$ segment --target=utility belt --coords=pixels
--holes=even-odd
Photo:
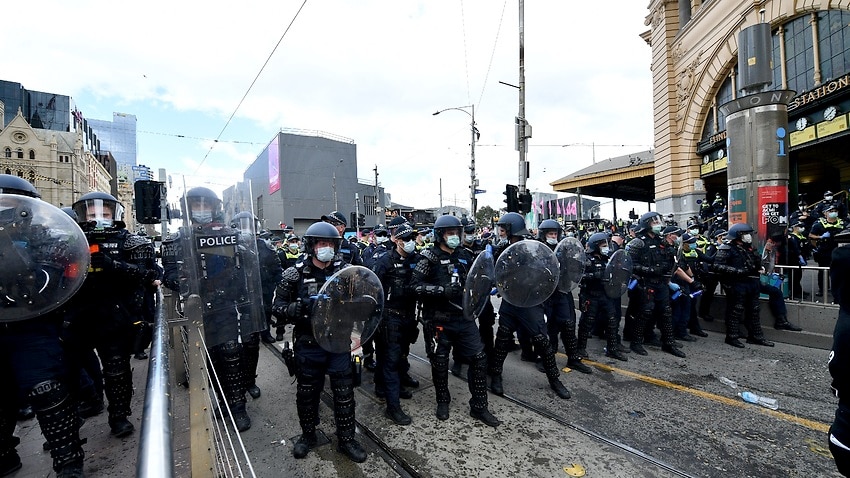
[[[446,322],[457,320],[463,320],[463,315],[460,313],[430,310],[425,310],[423,313],[423,318],[427,321],[433,320],[437,321]]]

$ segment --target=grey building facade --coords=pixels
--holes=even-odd
[[[357,161],[356,146],[353,140],[327,133],[311,131],[295,133],[279,132],[244,173],[244,180],[250,180],[254,198],[254,210],[263,227],[272,231],[280,231],[285,226],[292,226],[299,235],[323,215],[335,210],[341,212],[347,219],[349,228],[357,227],[352,221],[358,212],[364,215],[364,227],[371,227],[383,220],[384,190],[373,183],[359,181],[357,177]]]

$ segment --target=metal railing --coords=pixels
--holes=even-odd
[[[171,418],[172,409],[169,376],[168,329],[164,312],[162,291],[158,289],[155,321],[152,339],[149,365],[146,383],[146,389],[137,459],[136,476],[144,478],[155,478],[173,476],[174,472]]]
[[[779,272],[784,275],[783,292],[787,300],[803,303],[825,305],[833,306],[833,297],[831,293],[830,268],[817,266],[790,266],[776,265],[775,269]],[[802,295],[796,294],[791,283],[795,274],[802,274],[801,281]],[[818,275],[823,274],[822,285],[822,290],[818,284]],[[817,294],[822,291],[822,295]]]

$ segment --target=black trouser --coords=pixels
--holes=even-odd
[[[566,293],[556,290],[544,303],[544,311],[547,319],[546,325],[550,346],[553,352],[557,352],[559,347],[558,342],[559,336],[564,346],[566,355],[571,358],[576,358],[576,350],[578,349],[576,335],[576,311],[575,302],[571,291]]]
[[[643,284],[642,305],[640,316],[636,319],[632,342],[643,345],[644,339],[644,334],[639,332],[644,331],[657,321],[661,332],[661,340],[663,345],[670,346],[674,345],[674,340],[672,322],[672,311],[670,301],[670,293],[668,283],[663,282],[654,282]]]
[[[404,317],[401,311],[387,308],[375,336],[377,365],[374,376],[376,389],[385,393],[387,408],[400,406],[399,396],[401,387],[400,374],[402,370],[402,343],[407,341],[402,329],[404,321]]]
[[[468,372],[468,386],[471,396],[469,403],[472,410],[486,409],[488,405],[488,399],[486,387],[486,375],[487,357],[484,353],[478,329],[474,322],[465,319],[462,315],[437,314],[430,314],[426,312],[426,316],[431,315],[423,331],[424,338],[432,351],[430,358],[437,403],[450,403],[451,397],[448,387],[448,368],[449,356],[453,347],[456,351],[458,356],[470,365]]]
[[[760,322],[760,308],[759,295],[760,286],[759,279],[749,278],[731,283],[724,290],[726,294],[726,333],[727,339],[735,339],[740,337],[740,326],[742,322],[747,329],[748,338],[762,340],[764,336]]]

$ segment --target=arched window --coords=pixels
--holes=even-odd
[[[11,175],[11,169],[7,168],[5,171],[5,174],[10,175]]]
[[[29,151],[29,158],[30,160],[34,160],[35,158],[35,151],[31,149]]]
[[[847,27],[850,22],[850,12],[842,10],[829,10],[818,14],[818,34],[822,74],[822,82],[826,83],[850,71],[850,32]]]
[[[16,151],[18,160],[19,159],[23,159],[24,157],[24,153],[22,148],[17,148]]]
[[[12,156],[12,152],[10,148],[8,147],[6,147],[4,151],[4,156],[7,158],[11,158]]]

